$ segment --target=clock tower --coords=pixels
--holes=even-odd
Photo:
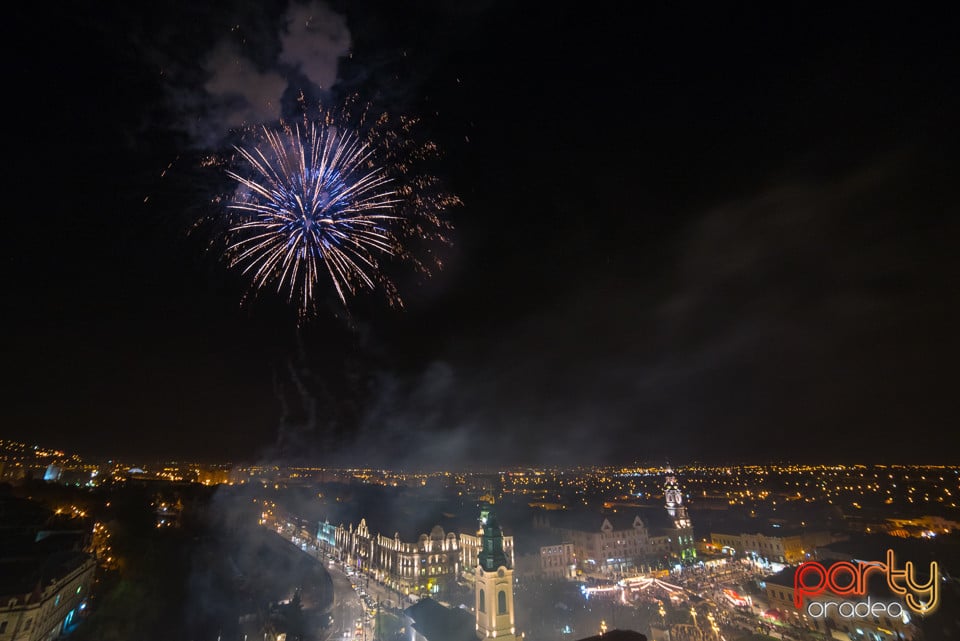
[[[513,593],[513,570],[504,550],[503,541],[503,533],[491,505],[481,508],[480,528],[477,535],[481,537],[481,549],[478,555],[475,590],[476,633],[479,639],[496,639],[506,641],[516,641]]]
[[[669,465],[665,469],[664,497],[666,509],[676,528],[676,538],[675,553],[684,561],[693,561],[696,557],[695,544],[694,544],[692,523],[687,512],[687,508],[683,503],[683,495],[673,471]]]

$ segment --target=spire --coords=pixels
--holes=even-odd
[[[503,531],[491,506],[483,510],[485,517],[481,519],[481,530],[482,534],[481,549],[478,555],[478,563],[484,571],[491,572],[496,571],[500,566],[509,568],[509,563],[504,550]]]
[[[668,464],[665,470],[664,497],[667,509],[673,514],[674,508],[679,507],[682,503],[682,494],[673,471]]]

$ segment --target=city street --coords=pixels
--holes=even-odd
[[[368,578],[354,573],[322,552],[311,541],[305,541],[297,536],[295,527],[289,523],[279,523],[280,527],[276,528],[278,534],[305,553],[319,560],[330,575],[333,586],[333,602],[329,613],[332,618],[332,623],[323,641],[371,641],[375,638],[374,627],[375,623],[374,618],[370,613],[379,598],[384,609],[398,604],[399,595],[373,581],[368,582]],[[364,602],[361,591],[366,592],[372,606]]]
[[[350,580],[339,567],[333,566],[327,563],[327,568],[332,580],[334,589],[334,598],[330,613],[333,619],[326,641],[334,641],[338,639],[364,639],[364,632],[356,636],[357,627],[356,622],[364,619],[364,606],[359,596],[352,586]],[[369,634],[366,638],[373,638]]]

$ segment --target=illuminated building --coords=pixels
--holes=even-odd
[[[355,567],[358,572],[368,570],[368,564],[373,555],[373,547],[374,541],[371,535],[365,518],[362,518],[356,527],[351,523],[346,526],[338,525],[336,533],[336,538],[338,553],[342,561],[351,566]]]
[[[51,519],[55,514],[32,501],[10,497],[0,497],[0,528],[3,539],[0,549],[0,641],[44,641],[57,638],[76,623],[75,617],[89,594],[96,566],[94,557],[78,550],[86,546],[89,531],[86,527],[74,530],[75,522],[51,529]]]
[[[551,529],[559,533],[563,540],[569,541],[573,549],[573,556],[579,564],[579,568],[587,574],[614,575],[629,573],[636,567],[637,560],[650,554],[650,539],[646,524],[640,516],[617,513],[604,515],[582,512],[550,516]]]
[[[328,553],[332,553],[336,547],[336,527],[329,523],[328,518],[319,524],[316,537],[318,545],[320,545],[324,552]]]
[[[377,536],[371,569],[378,580],[401,592],[408,593],[439,593],[455,581],[460,569],[459,543],[455,533],[447,533],[438,525],[433,528],[429,535],[421,534],[416,542],[403,542],[397,532],[392,539],[382,535]]]
[[[683,496],[678,483],[672,469],[668,466],[666,470],[666,476],[664,488],[664,497],[666,510],[675,527],[671,541],[671,556],[686,562],[693,561],[696,557],[696,550],[692,524],[686,507],[683,503]]]
[[[44,481],[49,482],[55,482],[59,480],[62,472],[61,468],[51,463],[46,469],[43,478]]]
[[[73,624],[77,611],[82,608],[90,590],[96,565],[92,557],[81,552],[65,551],[60,553],[25,559],[20,558],[0,561],[0,639],[10,639],[18,641],[37,641],[57,638]]]
[[[480,528],[478,534],[481,538],[481,551],[479,552],[475,572],[475,608],[477,637],[481,639],[494,638],[510,641],[516,641],[515,630],[513,593],[513,569],[504,549],[504,536],[493,509],[488,507],[481,512]]]
[[[542,577],[554,579],[576,579],[576,570],[577,560],[572,542],[563,542],[555,545],[541,546],[540,551],[540,570]]]
[[[912,536],[920,538],[931,538],[941,535],[948,534],[955,530],[960,530],[960,522],[947,519],[941,516],[934,516],[929,515],[913,518],[886,518],[887,530],[892,534],[898,536]]]
[[[810,557],[813,550],[820,546],[830,543],[833,539],[829,533],[822,531],[809,531],[798,529],[786,530],[774,525],[763,527],[761,532],[754,525],[751,532],[744,526],[739,534],[731,533],[711,532],[711,540],[713,545],[724,553],[745,555],[766,563],[797,564]]]
[[[392,537],[371,532],[365,518],[354,528],[353,524],[336,526],[333,536],[338,556],[349,565],[355,566],[358,572],[368,575],[398,591],[407,594],[439,593],[455,580],[460,571],[460,544],[457,536],[454,532],[447,533],[439,525],[432,528],[429,534],[421,534],[414,540],[404,540],[397,530]]]
[[[646,505],[635,502],[609,502],[607,511],[601,514],[584,510],[565,512],[543,512],[537,519],[537,526],[548,528],[558,535],[562,541],[573,544],[572,558],[580,571],[588,575],[613,578],[632,575],[646,567],[663,567],[680,563],[690,563],[696,560],[696,547],[692,522],[676,477],[668,466],[663,492],[664,504]],[[560,550],[549,550],[547,557],[559,554]]]
[[[231,470],[224,466],[211,466],[206,468],[200,468],[196,470],[197,478],[198,482],[207,485],[214,485],[227,484],[230,482]]]

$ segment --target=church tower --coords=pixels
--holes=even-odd
[[[481,510],[480,529],[477,535],[481,537],[481,549],[478,555],[475,590],[476,633],[479,639],[495,639],[507,641],[516,641],[513,593],[513,570],[504,550],[503,533],[491,506],[486,506]]]
[[[696,558],[696,554],[692,524],[683,501],[683,496],[673,471],[668,464],[665,471],[664,497],[667,511],[676,528],[676,538],[675,553],[682,561],[692,561]]]

